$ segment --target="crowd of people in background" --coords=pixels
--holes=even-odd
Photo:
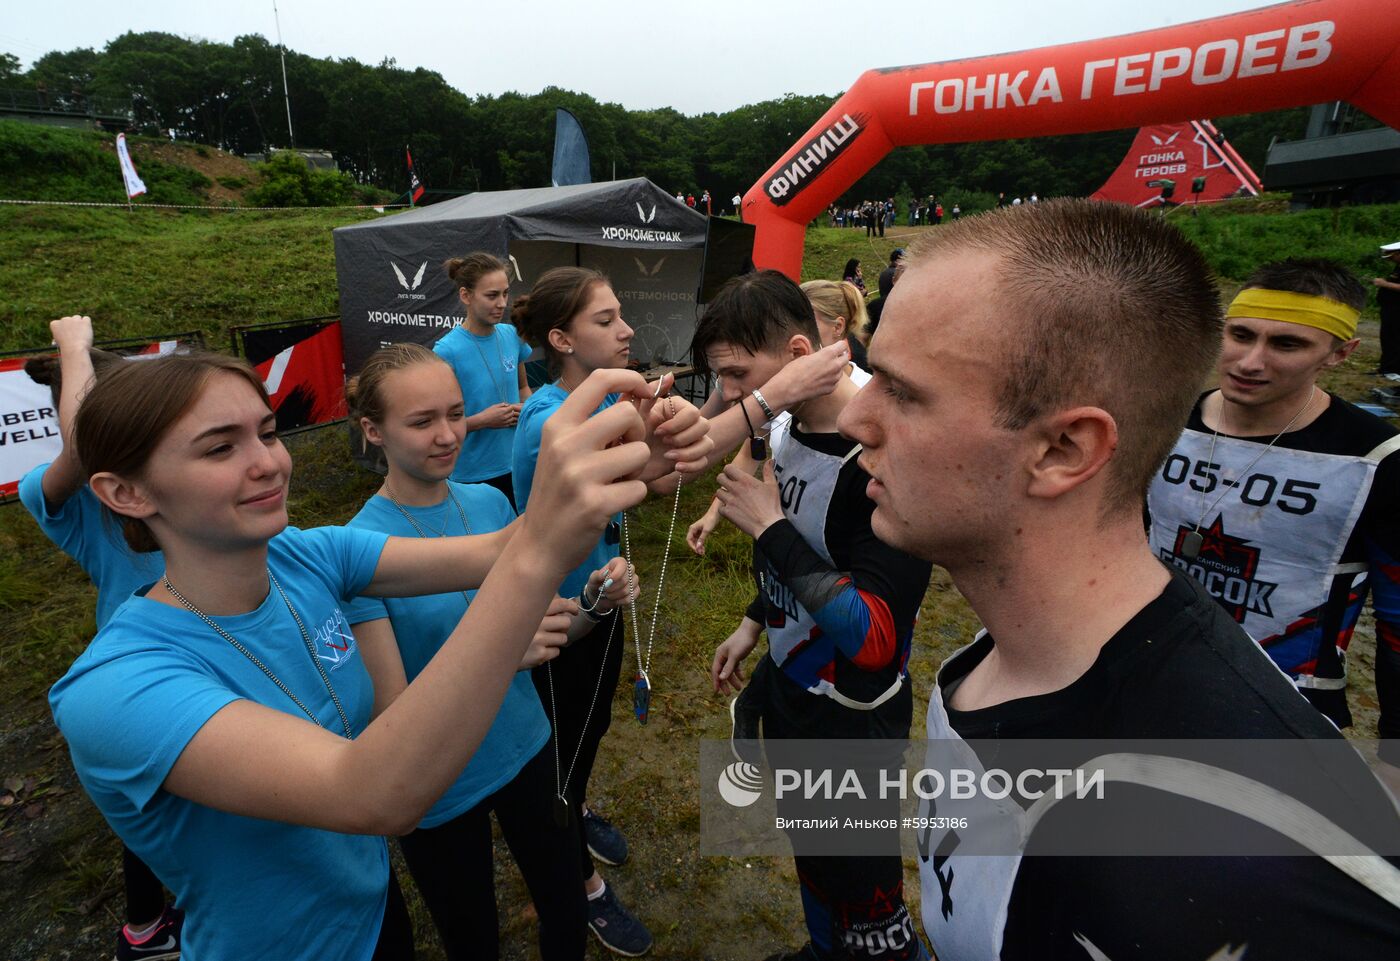
[[[855,203],[832,202],[826,209],[826,225],[832,227],[865,229],[867,237],[884,237],[886,229],[895,227],[902,215],[907,226],[935,226],[959,220],[965,214],[961,199],[946,201],[935,193],[913,197],[906,201],[890,197],[884,199],[868,198]],[[699,191],[678,189],[674,195],[677,202],[711,216],[718,215],[741,216],[742,194],[736,191],[727,208],[705,188]],[[1034,191],[1026,197],[1015,195],[1008,198],[1005,192],[998,192],[995,204],[996,208],[1038,203],[1041,199]],[[970,214],[979,210],[974,203],[966,212]]]
[[[724,207],[722,197],[712,195],[708,189],[701,189],[698,194],[693,189],[689,191],[678,189],[674,195],[676,200],[689,208],[711,216],[721,215],[739,217],[743,194],[737,192],[732,196],[728,207]]]
[[[895,227],[902,214],[908,226],[935,226],[960,219],[964,212],[961,200],[945,201],[934,193],[924,196],[916,196],[907,201],[899,201],[892,197],[884,200],[866,199],[852,205],[833,203],[826,209],[826,225],[831,227],[865,229],[867,236],[883,237],[886,229]],[[1009,202],[1003,193],[998,195],[997,207],[1014,204],[1019,206],[1023,201],[1018,197]],[[1037,202],[1038,198],[1033,194],[1028,202]]]

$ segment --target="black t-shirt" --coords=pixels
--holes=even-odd
[[[894,284],[895,265],[890,265],[881,272],[878,279],[878,291],[881,298],[887,297]]]
[[[873,299],[867,306],[868,323],[867,328],[869,332],[872,336],[878,326],[887,298],[884,296]]]
[[[941,961],[1084,961],[1088,959],[1189,961],[1395,958],[1400,939],[1400,910],[1319,857],[1037,856],[1038,832],[1065,830],[1120,832],[1126,851],[1143,829],[1140,801],[1151,793],[1156,829],[1191,831],[1205,816],[1258,833],[1269,829],[1213,806],[1144,787],[1106,793],[1115,803],[1061,802],[1039,821],[1021,858],[959,857],[955,840],[922,859],[924,923]],[[1107,642],[1089,671],[1063,690],[971,711],[947,710],[947,694],[993,649],[993,639],[984,635],[944,664],[929,709],[929,737],[977,739],[984,754],[988,743],[1023,738],[1339,739],[1339,733],[1314,710],[1195,580],[1175,571],[1167,588]],[[1377,784],[1358,767],[1309,780],[1309,805],[1320,811],[1348,811],[1373,828],[1379,844],[1394,845],[1396,811]]]
[[[869,370],[868,353],[866,348],[854,334],[849,334],[846,339],[850,350],[852,362],[857,366],[865,370]]]
[[[1400,321],[1400,290],[1377,286],[1377,299],[1383,321]],[[1390,282],[1400,284],[1400,266],[1387,278]]]

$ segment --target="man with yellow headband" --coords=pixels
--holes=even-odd
[[[1304,697],[1341,728],[1352,724],[1346,698],[1346,651],[1368,592],[1373,598],[1377,636],[1376,681],[1381,710],[1382,757],[1400,765],[1400,456],[1400,437],[1392,426],[1317,387],[1317,375],[1340,364],[1356,348],[1357,314],[1366,301],[1365,287],[1341,265],[1325,260],[1289,260],[1257,268],[1226,313],[1223,348],[1216,367],[1220,386],[1199,398],[1184,432],[1149,487],[1150,543],[1163,562],[1191,573],[1293,680]]]

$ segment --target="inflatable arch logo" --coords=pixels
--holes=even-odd
[[[1337,99],[1348,101],[1383,122],[1400,128],[1400,18],[1394,17],[1393,0],[1296,0],[1234,15],[1123,36],[957,61],[867,71],[743,197],[743,220],[756,226],[754,263],[799,277],[805,226],[896,146],[1067,134],[1171,123],[1197,117],[1264,111]]]

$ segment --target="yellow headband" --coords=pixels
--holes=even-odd
[[[1359,313],[1346,305],[1325,297],[1260,288],[1250,288],[1241,291],[1231,304],[1226,313],[1226,318],[1241,317],[1254,318],[1300,324],[1322,330],[1344,341],[1351,340],[1356,334]]]

